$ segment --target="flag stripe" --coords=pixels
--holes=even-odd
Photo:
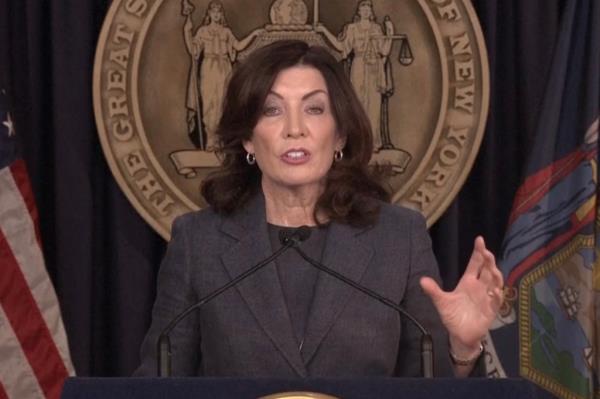
[[[0,203],[4,204],[0,212],[0,226],[4,233],[12,254],[16,259],[19,265],[38,308],[42,311],[41,315],[54,340],[60,356],[69,374],[73,376],[74,370],[70,361],[70,357],[66,335],[60,314],[60,310],[55,292],[45,268],[43,257],[39,244],[39,237],[32,215],[37,218],[37,212],[28,180],[24,162],[18,159],[10,169],[6,168],[0,171],[0,197]]]
[[[8,399],[8,396],[3,386],[1,380],[0,382],[0,399]]]
[[[587,158],[591,155],[582,151],[577,151],[551,164],[532,175],[526,178],[525,182],[521,186],[517,192],[514,203],[514,208],[510,216],[509,225],[515,222],[518,217],[528,211],[534,206],[537,206],[539,202],[549,191],[552,187],[568,175],[581,164],[582,160]]]
[[[44,398],[44,394],[15,334],[10,324],[7,319],[4,309],[0,305],[0,341],[2,344],[0,347],[0,359],[10,359],[10,361],[0,361],[0,399],[5,398],[29,398],[33,399]]]
[[[23,159],[16,159],[10,166],[10,171],[16,187],[21,194],[21,199],[23,202],[32,221],[32,227],[35,233],[39,249],[42,247],[38,223],[39,223],[39,214],[36,206],[25,163]]]
[[[45,395],[49,398],[59,398],[62,388],[62,383],[58,384],[68,377],[68,373],[53,340],[51,335],[32,294],[16,259],[12,253],[3,231],[0,229],[0,257],[4,260],[3,277],[0,281],[0,299],[8,320],[12,326],[19,341]]]

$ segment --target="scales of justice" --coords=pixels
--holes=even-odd
[[[324,46],[343,64],[370,120],[373,133],[374,149],[371,164],[381,165],[392,175],[404,172],[412,158],[409,153],[395,146],[391,139],[388,120],[388,100],[394,93],[390,55],[394,41],[400,41],[398,61],[401,65],[408,66],[414,61],[407,36],[403,34],[396,34],[391,19],[387,15],[380,25],[376,20],[372,0],[357,0],[354,21],[347,22],[339,35],[334,35],[319,21],[319,0],[313,0],[313,13],[312,24],[308,24],[308,10],[304,0],[275,0],[270,7],[270,24],[254,30],[244,38],[237,39],[228,26],[224,6],[220,1],[211,1],[206,8],[203,21],[195,24],[191,17],[195,8],[189,0],[182,0],[181,14],[185,19],[183,30],[186,48],[190,58],[190,66],[186,97],[187,134],[195,149],[178,150],[171,153],[170,158],[178,173],[188,178],[196,178],[198,169],[218,167],[220,163],[215,153],[216,145],[215,133],[221,114],[221,108],[228,78],[234,63],[242,60],[254,50],[275,41],[287,39],[302,40],[310,44]]]

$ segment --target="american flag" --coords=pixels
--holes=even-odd
[[[0,398],[59,398],[64,380],[70,375],[75,375],[70,358],[67,340],[56,295],[44,263],[38,226],[38,215],[24,162],[19,156],[17,145],[18,138],[5,94],[0,91]]]

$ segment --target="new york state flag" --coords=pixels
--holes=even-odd
[[[600,2],[595,0],[566,1],[543,103],[536,130],[535,143],[530,154],[525,178],[516,195],[504,240],[499,265],[505,277],[505,302],[485,342],[487,374],[493,377],[520,376],[532,381],[561,398],[600,398],[600,388],[598,379],[600,339],[600,219],[598,204],[598,141],[600,102]]]

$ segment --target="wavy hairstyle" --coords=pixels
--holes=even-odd
[[[333,163],[326,177],[325,189],[315,205],[314,218],[319,225],[330,220],[357,226],[365,226],[374,223],[379,211],[379,201],[389,201],[389,193],[367,167],[373,151],[372,133],[369,120],[342,66],[325,48],[318,46],[309,46],[306,42],[295,40],[276,41],[256,50],[244,61],[236,66],[229,82],[223,106],[223,113],[216,132],[218,141],[217,153],[222,161],[221,167],[206,178],[201,187],[201,193],[217,213],[230,214],[245,204],[260,189],[261,173],[257,165],[248,165],[242,143],[250,139],[261,114],[267,96],[277,76],[282,70],[299,65],[310,66],[320,71],[326,83],[337,129],[346,139],[343,160]]]

